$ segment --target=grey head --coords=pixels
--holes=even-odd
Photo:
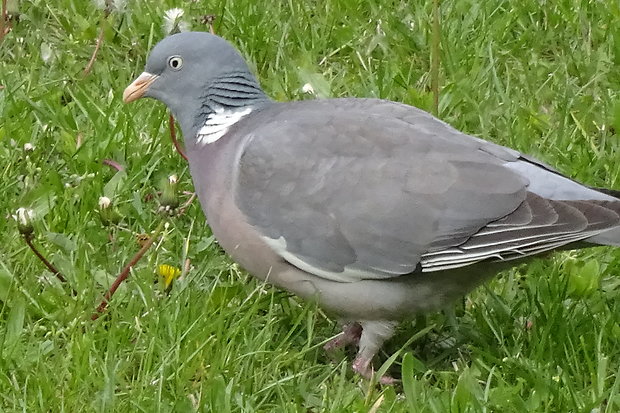
[[[123,99],[126,103],[144,97],[154,98],[166,104],[180,124],[186,139],[192,139],[209,115],[219,110],[233,110],[261,104],[269,101],[243,58],[231,44],[218,36],[203,32],[183,32],[166,37],[153,48],[147,60],[144,71],[124,90]]]

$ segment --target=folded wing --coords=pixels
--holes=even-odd
[[[404,105],[374,100],[325,100],[286,105],[286,113],[273,112],[259,115],[260,126],[249,133],[240,154],[234,190],[236,202],[250,224],[256,227],[276,252],[290,263],[318,276],[340,281],[389,278],[418,271],[436,271],[464,266],[487,259],[504,260],[535,254],[593,236],[618,223],[618,214],[603,201],[551,200],[527,190],[530,184],[527,174],[505,165],[521,161],[517,152],[461,133],[424,112]]]

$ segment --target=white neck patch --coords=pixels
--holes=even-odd
[[[196,137],[198,143],[201,145],[211,144],[219,139],[227,133],[230,127],[252,112],[252,107],[248,107],[241,110],[225,110],[221,108],[216,109],[215,113],[210,114],[204,124],[199,130]]]

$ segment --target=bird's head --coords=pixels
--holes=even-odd
[[[231,44],[218,36],[203,32],[183,32],[166,37],[153,48],[147,60],[144,71],[123,92],[123,101],[127,103],[143,97],[154,98],[166,104],[180,123],[185,134],[196,129],[209,113],[228,105],[234,108],[242,107],[250,104],[252,99],[266,98],[244,59]]]

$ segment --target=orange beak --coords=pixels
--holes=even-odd
[[[126,104],[142,97],[149,87],[159,76],[146,72],[142,72],[124,91],[123,96],[123,100]]]

